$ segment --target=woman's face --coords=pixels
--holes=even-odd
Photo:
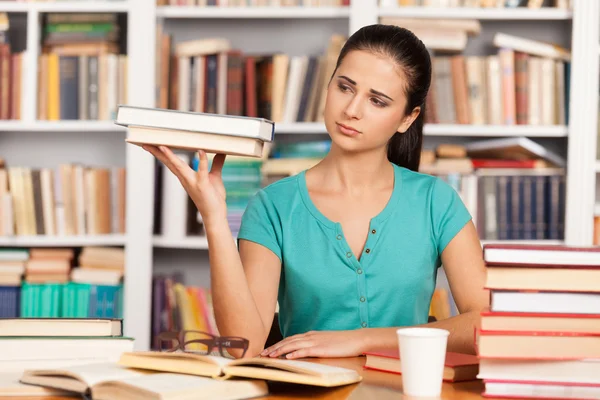
[[[398,131],[405,132],[419,112],[406,116],[404,112],[407,100],[405,95],[407,84],[405,74],[390,57],[366,51],[350,51],[345,57],[328,86],[324,118],[327,130],[335,144],[346,151],[364,151],[384,147],[392,136]]]

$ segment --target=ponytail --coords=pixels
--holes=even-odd
[[[422,149],[423,137],[424,113],[424,106],[422,106],[420,113],[407,130],[406,132],[396,132],[389,141],[387,150],[388,160],[392,163],[413,171],[418,171]]]

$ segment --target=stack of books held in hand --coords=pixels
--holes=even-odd
[[[484,379],[486,396],[493,397],[520,398],[563,398],[600,399],[600,248],[543,245],[539,246],[515,245],[485,245],[484,257],[487,267],[486,289],[490,290],[490,310],[483,312],[481,318],[481,328],[477,331],[476,340],[480,364],[479,378]]]
[[[166,146],[173,149],[192,150],[203,150],[209,153],[215,153],[262,158],[266,143],[272,142],[274,138],[274,122],[263,118],[180,111],[156,108],[149,108],[120,105],[117,112],[116,124],[128,127],[128,133],[127,142],[138,145],[146,145]]]

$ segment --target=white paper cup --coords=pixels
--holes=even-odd
[[[403,393],[408,396],[423,397],[440,397],[441,391],[443,374],[449,331],[443,329],[431,328],[411,327],[413,328],[402,328],[397,330],[402,375]]]

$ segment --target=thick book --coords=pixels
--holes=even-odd
[[[529,360],[517,359],[508,359],[482,358],[480,361],[480,366],[478,378],[485,380],[510,380],[533,381],[551,380],[561,382],[567,382],[600,385],[600,359],[551,360],[545,360],[533,359]]]
[[[475,380],[479,370],[479,361],[477,356],[466,354],[451,352],[447,352],[445,362],[443,374],[443,380],[447,382],[454,382]],[[401,374],[401,364],[398,352],[390,351],[382,351],[380,352],[369,352],[365,353],[366,356],[365,369],[371,369],[386,372]]]
[[[119,105],[115,122],[116,124],[129,127],[134,126],[161,129],[165,129],[248,138],[259,139],[266,142],[271,142],[274,138],[274,122],[263,118],[183,111],[157,108],[147,108],[123,105]]]
[[[600,247],[581,247],[561,245],[523,245],[517,244],[513,245],[493,244],[484,245],[483,252],[484,261],[489,265],[500,266],[515,266],[562,267],[566,266],[573,267],[600,267]]]
[[[95,400],[125,399],[130,400],[205,399],[223,399],[232,400],[258,397],[268,395],[268,388],[265,382],[253,380],[240,380],[222,381],[198,376],[169,373],[154,373],[125,368],[113,363],[99,363],[56,369],[26,370],[20,378],[21,383],[86,395]]]
[[[600,358],[600,334],[596,333],[576,332],[566,332],[498,331],[477,330],[475,338],[477,346],[478,356],[482,358],[560,360],[592,358]]]
[[[110,361],[117,361],[123,352],[133,351],[134,339],[120,336],[82,336],[78,337],[60,336],[12,336],[6,337],[0,336],[0,361],[11,362],[34,360],[40,361],[45,360],[88,358],[96,359],[100,358]]]
[[[66,337],[69,336],[83,337],[122,336],[123,332],[122,323],[122,319],[96,318],[22,318],[0,318],[0,336],[8,337],[11,336],[45,336],[43,337],[54,336]]]
[[[600,293],[600,268],[581,268],[565,267],[561,268],[553,267],[547,268],[516,266],[518,267],[504,266],[489,266],[487,269],[487,275],[485,285],[485,289],[507,290],[525,290],[538,291],[571,292]]]
[[[126,367],[140,369],[204,376],[222,380],[227,380],[233,378],[246,378],[293,383],[307,385],[326,387],[340,386],[361,381],[362,377],[355,370],[303,361],[260,357],[240,359],[230,359],[225,357],[178,352],[151,352],[130,352],[122,354],[118,364]]]
[[[522,291],[498,290],[490,290],[490,311],[495,312],[534,313],[585,315],[596,315],[600,309],[600,293],[564,292]]]
[[[484,397],[496,398],[519,399],[527,398],[530,399],[552,399],[556,400],[563,399],[600,399],[600,385],[594,384],[580,384],[568,382],[539,381],[503,380],[485,380],[485,386]]]
[[[263,156],[264,142],[259,139],[218,135],[207,133],[161,129],[142,127],[130,127],[127,142],[132,144],[141,145],[145,145],[166,146],[170,148],[195,151],[201,149],[209,153],[221,153],[229,155],[253,157],[261,158]]]
[[[477,158],[512,160],[526,160],[543,159],[553,164],[558,167],[566,167],[566,161],[563,157],[547,149],[543,146],[525,137],[518,137],[510,138],[488,139],[469,143],[465,146],[469,157],[479,159]]]
[[[562,332],[566,333],[573,332],[587,332],[600,334],[600,314],[594,314],[549,313],[513,312],[492,312],[487,310],[481,313],[481,329],[491,331],[526,331],[549,332]]]

